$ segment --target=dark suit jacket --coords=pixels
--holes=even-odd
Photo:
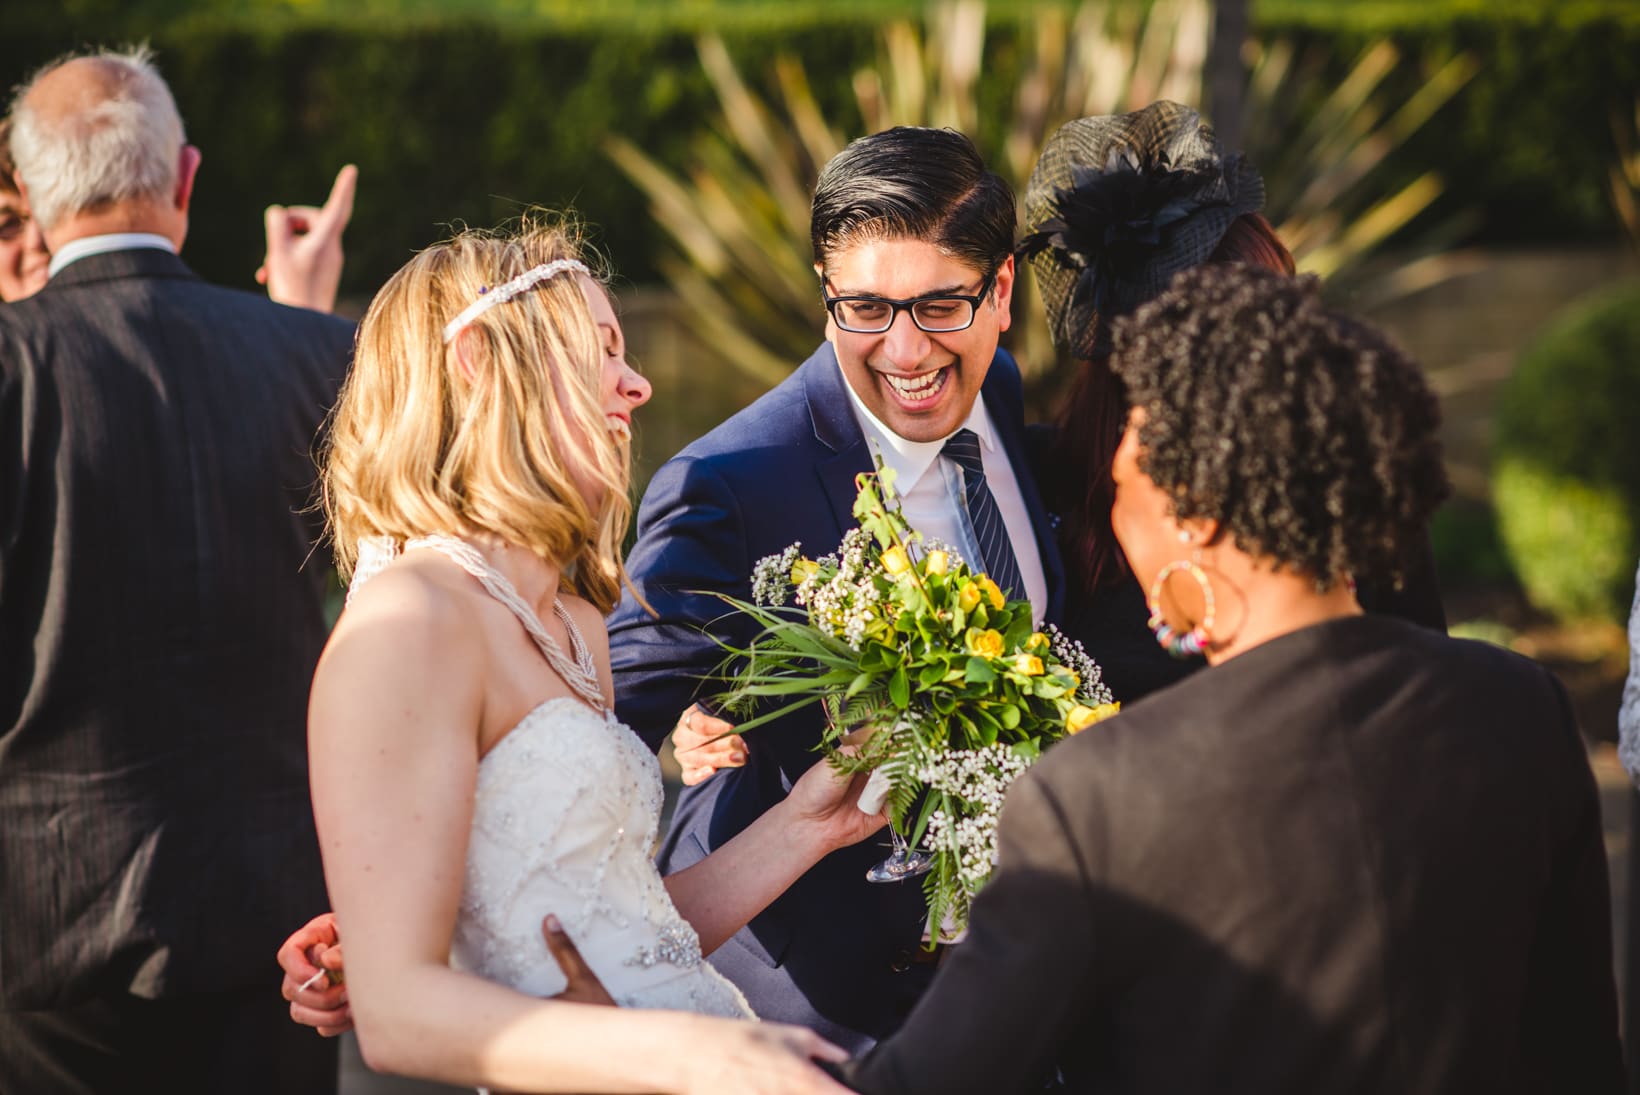
[[[351,355],[351,324],[203,283],[169,252],[133,250],[84,258],[67,266],[34,298],[0,308],[0,775],[0,1007],[58,1008],[107,989],[153,997],[270,984],[270,957],[287,932],[325,902],[306,779],[305,706],[311,674],[327,631],[321,603],[329,560],[311,557],[319,525],[308,507],[316,474],[310,448]]]
[[[1149,698],[1053,749],[1011,789],[1002,818],[1000,871],[976,903],[969,933],[900,1032],[846,1070],[856,1089],[876,1093],[1032,1092],[1056,1063],[1070,1092],[1275,1095],[1620,1092],[1623,1082],[1612,973],[1606,868],[1596,791],[1564,692],[1542,667],[1507,652],[1377,615],[1340,619],[1280,637]]]
[[[690,700],[715,689],[700,682],[724,656],[710,634],[741,644],[751,637],[744,620],[722,620],[727,607],[703,590],[750,598],[750,575],[756,561],[797,541],[815,555],[833,551],[854,521],[855,475],[872,468],[871,454],[855,418],[829,342],[777,388],[680,453],[653,477],[640,510],[637,542],[627,563],[634,584],[659,615],[653,619],[628,595],[609,621],[618,710],[622,718],[657,749]],[[713,963],[741,987],[759,1016],[806,1024],[847,1045],[860,1047],[896,1026],[926,983],[929,967],[912,963],[925,917],[919,886],[867,884],[863,873],[886,854],[881,843],[871,841],[831,855],[712,957]],[[787,793],[793,780],[814,764],[821,729],[814,709],[752,731],[749,764],[683,792],[661,857],[663,872],[687,867],[738,832]],[[981,393],[1019,480],[1033,523],[1050,594],[1049,619],[1057,618],[1064,579],[1047,519],[1032,483],[1024,456],[1020,378],[1010,357],[999,351]]]

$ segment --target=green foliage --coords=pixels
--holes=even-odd
[[[1575,307],[1523,355],[1505,390],[1500,407],[1495,443],[1494,497],[1503,539],[1524,588],[1536,605],[1565,617],[1601,616],[1621,621],[1626,613],[1635,560],[1640,554],[1640,419],[1640,282],[1630,282]]]
[[[821,743],[833,765],[844,772],[875,771],[887,779],[886,809],[897,831],[910,830],[912,845],[927,837],[934,867],[925,889],[933,922],[963,925],[972,896],[989,876],[994,850],[994,826],[1006,785],[1040,755],[1042,746],[1089,725],[1116,710],[1096,668],[1078,648],[1033,631],[1031,605],[1025,600],[1007,600],[996,584],[937,547],[920,553],[895,499],[891,472],[861,475],[854,515],[858,522],[834,555],[815,560],[799,556],[796,545],[757,564],[751,580],[757,604],[722,598],[759,629],[748,647],[724,646],[722,709],[736,715],[737,732],[746,732],[802,706],[820,702],[827,717]],[[862,744],[854,732],[864,727],[875,730]]]
[[[822,116],[854,133],[866,122],[855,104],[854,73],[877,63],[879,25],[925,9],[913,0],[617,2],[594,4],[565,0],[9,0],[0,37],[0,81],[12,86],[49,57],[86,43],[149,39],[177,96],[192,138],[205,152],[187,257],[210,280],[248,287],[262,252],[260,211],[267,203],[318,201],[342,162],[361,164],[360,197],[349,233],[345,296],[362,297],[452,222],[492,224],[530,204],[575,205],[597,227],[622,272],[636,281],[656,281],[668,249],[647,215],[645,196],[606,158],[605,141],[616,133],[674,172],[690,164],[699,123],[716,112],[718,99],[696,53],[695,35],[715,29],[736,58],[800,57]],[[1448,182],[1445,209],[1478,208],[1489,239],[1610,236],[1613,226],[1606,181],[1614,153],[1608,118],[1614,103],[1630,111],[1640,88],[1640,22],[1621,0],[1505,5],[1528,13],[1493,19],[1494,0],[1418,0],[1383,15],[1384,3],[1266,0],[1254,6],[1255,33],[1265,45],[1278,36],[1327,58],[1317,86],[1342,80],[1370,39],[1388,33],[1405,64],[1387,79],[1397,95],[1462,51],[1483,62],[1438,125],[1426,126],[1390,157],[1387,197],[1434,169]],[[1035,148],[1005,148],[1017,88],[1038,38],[1070,5],[993,4],[987,9],[986,52],[973,122],[992,157],[1034,156]],[[752,91],[772,95],[780,79],[758,70]]]

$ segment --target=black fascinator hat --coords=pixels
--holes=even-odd
[[[1076,119],[1060,127],[1047,143],[1030,177],[1025,197],[1025,233],[1017,253],[1029,260],[1043,295],[1055,344],[1083,359],[1095,356],[1095,315],[1108,322],[1161,292],[1177,272],[1201,264],[1211,255],[1236,217],[1263,208],[1264,181],[1241,154],[1224,155],[1211,128],[1194,109],[1170,101],[1159,101],[1131,114]]]

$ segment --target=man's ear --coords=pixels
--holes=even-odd
[[[1007,331],[1011,324],[1011,296],[1015,280],[1015,256],[1009,255],[997,269],[994,286],[995,302],[998,312],[998,332]]]
[[[202,160],[202,154],[196,146],[184,145],[179,154],[177,183],[173,198],[174,207],[180,212],[187,213],[198,169]]]

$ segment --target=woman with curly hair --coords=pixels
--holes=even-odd
[[[1280,1095],[1557,1092],[1616,1093],[1624,1087],[1612,972],[1606,867],[1596,791],[1564,690],[1543,667],[1507,651],[1361,610],[1350,578],[1390,579],[1447,487],[1436,436],[1437,404],[1415,364],[1372,328],[1323,307],[1314,280],[1212,264],[1179,275],[1167,291],[1113,326],[1112,366],[1132,406],[1114,462],[1113,530],[1137,579],[1149,592],[1151,626],[1166,647],[1203,652],[1209,667],[1057,746],[1011,788],[1001,822],[999,871],[975,904],[968,939],[946,959],[929,993],[898,1034],[844,1069],[851,1086],[871,1093],[1033,1092],[1057,1066],[1066,1091]]]
[[[1061,516],[1060,538],[1069,586],[1067,630],[1084,641],[1119,700],[1132,701],[1200,667],[1200,658],[1169,659],[1144,635],[1142,595],[1111,532],[1112,464],[1128,411],[1121,382],[1109,367],[1111,324],[1163,290],[1173,274],[1201,265],[1240,264],[1292,276],[1295,260],[1263,215],[1264,181],[1243,155],[1223,152],[1210,126],[1192,108],[1161,100],[1128,115],[1080,118],[1064,125],[1049,139],[1033,171],[1025,197],[1025,234],[1019,249],[1035,273],[1056,347],[1079,364],[1052,428],[1038,431],[1035,470],[1048,507]],[[1362,602],[1369,610],[1398,614],[1444,631],[1445,621],[1425,536],[1408,542],[1414,562],[1399,585],[1362,584]]]

